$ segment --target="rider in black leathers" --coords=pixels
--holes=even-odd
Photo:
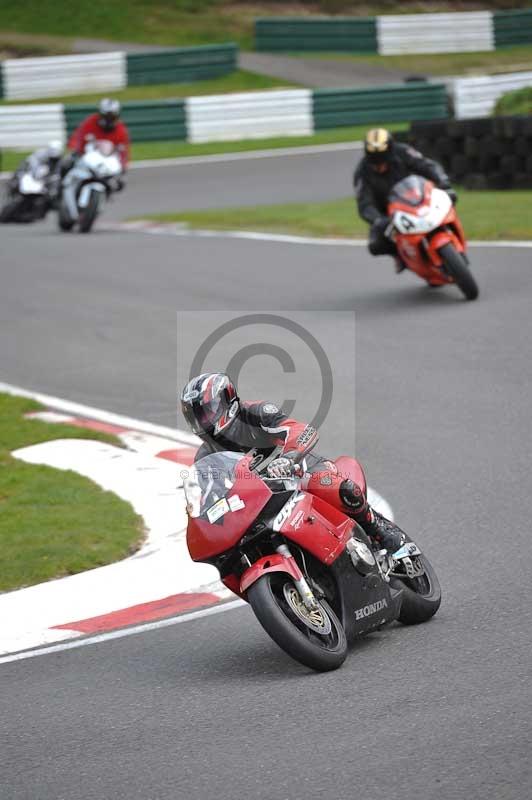
[[[417,174],[434,182],[436,186],[447,191],[453,201],[456,202],[456,193],[452,190],[450,180],[442,166],[435,161],[425,157],[411,146],[393,141],[391,134],[384,129],[373,129],[367,132],[364,146],[365,154],[359,163],[354,174],[355,195],[360,216],[370,224],[368,248],[372,255],[391,255],[397,257],[397,251],[395,243],[384,235],[390,220],[387,214],[388,194],[395,183],[412,174]],[[398,262],[397,271],[401,271],[405,266]]]
[[[335,464],[310,452],[318,441],[318,432],[311,426],[290,418],[271,402],[240,402],[236,388],[228,376],[222,373],[206,373],[193,378],[184,388],[181,395],[181,407],[188,424],[203,442],[195,457],[195,463],[208,454],[226,450],[245,453],[255,451],[254,468],[274,478],[288,477],[295,463],[305,457],[307,464],[305,489],[330,503],[352,517],[377,544],[392,553],[397,551],[404,541],[404,534],[397,526],[372,509],[360,487],[351,480],[343,478]]]

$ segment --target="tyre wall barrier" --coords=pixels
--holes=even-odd
[[[257,19],[255,23],[255,44],[258,51],[317,51],[367,53],[390,55],[405,53],[428,53],[488,51],[511,45],[532,43],[532,8],[515,11],[483,11],[427,14],[385,15],[374,17],[300,17],[296,18],[276,17]]]
[[[459,120],[454,119],[413,122],[408,138],[411,143],[425,154],[434,158],[442,163],[454,181],[473,189],[487,189],[532,188],[532,116],[501,116]]]
[[[87,92],[120,90],[130,85],[189,82],[209,78],[215,78],[232,72],[237,69],[238,50],[235,44],[219,45],[176,49],[144,54],[128,54],[120,52],[38,58],[10,59],[0,63],[0,96],[8,100],[35,99]]]

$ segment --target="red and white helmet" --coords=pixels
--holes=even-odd
[[[236,387],[227,375],[223,373],[204,373],[190,380],[184,388],[181,394],[181,404],[183,414],[193,432],[202,437],[207,436],[215,438],[229,427],[239,413],[240,407]]]

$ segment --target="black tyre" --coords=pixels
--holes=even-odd
[[[467,265],[465,259],[462,254],[457,251],[452,244],[449,243],[440,248],[439,253],[443,261],[444,267],[447,272],[453,279],[464,295],[467,300],[473,300],[477,298],[479,293],[478,286]]]
[[[394,588],[401,588],[403,592],[401,610],[398,618],[400,622],[406,625],[419,624],[425,622],[436,614],[441,604],[441,588],[436,573],[425,555],[421,555],[420,558],[425,569],[425,573],[421,577],[400,579],[394,576],[391,582]]]
[[[98,213],[100,198],[100,193],[96,191],[92,191],[86,208],[80,213],[79,224],[79,230],[83,233],[88,233],[91,229]]]
[[[74,222],[70,218],[63,204],[61,204],[59,209],[58,216],[58,225],[60,230],[67,232],[71,230],[74,226]]]
[[[302,664],[318,671],[328,671],[336,669],[341,666],[347,655],[347,643],[344,630],[335,613],[325,601],[320,601],[319,610],[310,614],[304,606],[292,578],[284,572],[266,573],[248,589],[247,598],[257,618],[264,629],[277,644],[289,655]]]
[[[0,211],[0,222],[3,223],[16,222],[18,216],[22,210],[26,199],[24,196],[18,196],[6,203]]]

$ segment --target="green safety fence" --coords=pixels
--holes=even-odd
[[[132,141],[187,140],[187,130],[185,104],[185,100],[163,100],[123,104],[121,117],[128,127]],[[94,105],[66,105],[64,109],[65,123],[68,137],[75,127],[80,124],[87,115],[95,111]]]
[[[493,19],[495,42],[496,49],[500,47],[523,44],[532,44],[532,9],[523,9],[525,10],[505,11],[495,11],[493,14]]]
[[[317,18],[267,18],[255,20],[255,44],[257,50],[268,51],[341,51],[356,53],[376,53],[378,49],[377,44],[377,30],[375,18],[342,18],[329,19]]]
[[[313,117],[315,130],[369,123],[377,123],[383,120],[388,122],[443,118],[449,115],[446,87],[442,84],[420,82],[403,85],[392,85],[375,89],[322,89],[313,91]]]
[[[230,73],[237,69],[238,49],[235,44],[231,43],[213,46],[202,46],[190,48],[179,48],[165,51],[143,54],[127,54],[127,85],[141,85],[186,82],[219,77]]]

